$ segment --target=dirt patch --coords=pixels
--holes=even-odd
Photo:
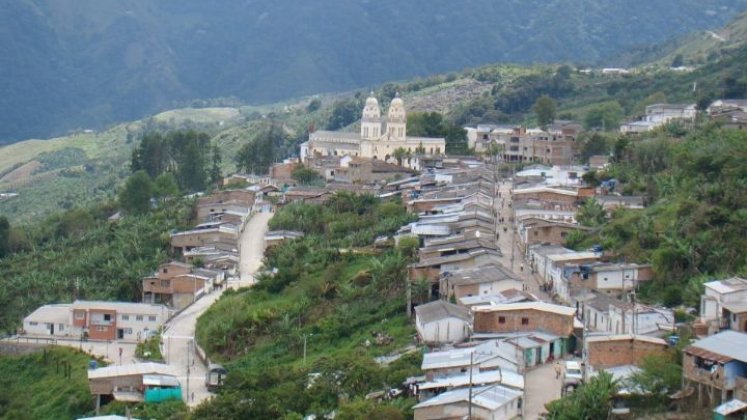
[[[480,82],[475,80],[470,79],[458,83],[454,83],[440,90],[431,93],[421,94],[407,99],[406,105],[409,111],[447,113],[456,103],[465,102],[479,97],[485,92],[489,92],[492,88],[492,84]]]
[[[13,170],[1,178],[0,179],[0,183],[13,183],[25,180],[29,178],[36,170],[42,166],[41,162],[35,160],[27,163]]]

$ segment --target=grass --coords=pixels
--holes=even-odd
[[[64,347],[50,347],[45,351],[40,351],[26,356],[5,356],[0,358],[0,419],[16,420],[31,419],[72,419],[82,417],[90,413],[95,407],[88,387],[87,370],[91,356],[78,350]],[[71,366],[70,378],[65,377],[63,363]]]

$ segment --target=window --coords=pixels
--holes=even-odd
[[[110,322],[111,320],[111,314],[104,314],[103,317],[104,321]]]
[[[121,319],[124,321],[129,321],[129,315],[123,315],[122,314]]]
[[[160,283],[160,287],[165,288],[169,288],[170,286],[170,280],[161,280]]]
[[[108,327],[99,325],[100,326],[96,326],[96,331],[101,332],[103,332],[107,331],[107,328]]]
[[[132,328],[125,328],[124,331],[124,333],[129,335],[132,334]]]
[[[561,235],[560,233],[561,238],[566,238],[567,236],[567,232],[561,232]]]
[[[608,281],[608,278],[606,277],[603,278],[604,281]]]
[[[64,324],[58,324],[58,331],[64,331]]]
[[[143,316],[141,315],[137,315],[136,317],[136,321],[143,321]]]
[[[528,325],[529,323],[529,318],[525,317],[524,316],[521,320],[521,324],[524,325]]]
[[[535,230],[534,233],[533,231],[534,236],[538,236],[539,232]]]
[[[505,324],[506,322],[506,320],[504,316],[500,316],[498,320],[499,324]]]
[[[85,317],[85,312],[81,311],[75,311],[75,319],[79,319],[77,320],[84,319]]]
[[[155,322],[156,320],[156,316],[152,315],[148,317],[149,322]]]
[[[163,268],[163,273],[168,273],[168,269],[167,268]],[[214,209],[210,209],[210,212],[214,212]]]
[[[38,324],[38,322],[34,322],[33,321],[29,322],[29,325],[32,326],[37,326]]]

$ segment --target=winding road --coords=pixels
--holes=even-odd
[[[182,386],[184,400],[190,407],[194,407],[212,395],[207,390],[204,383],[206,371],[205,367],[195,355],[194,340],[197,319],[219,298],[225,289],[217,289],[203,297],[170,320],[165,326],[165,331],[163,335],[163,351],[166,362],[178,372],[178,378]],[[229,281],[227,287],[235,288],[251,286],[254,282],[254,274],[260,268],[265,246],[264,237],[269,221],[273,214],[260,212],[253,215],[242,232],[239,239],[239,279]]]

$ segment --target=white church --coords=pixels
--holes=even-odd
[[[398,162],[394,156],[395,150],[402,148],[412,157],[421,156],[436,156],[445,153],[445,138],[407,137],[407,119],[403,100],[398,95],[391,101],[386,119],[382,118],[378,101],[372,94],[367,99],[363,110],[360,129],[360,133],[324,131],[317,131],[310,134],[309,141],[301,144],[300,158],[305,163],[309,158],[327,156],[344,156],[359,157],[383,160],[392,163]],[[411,159],[407,158],[403,160],[403,166],[410,166]]]

